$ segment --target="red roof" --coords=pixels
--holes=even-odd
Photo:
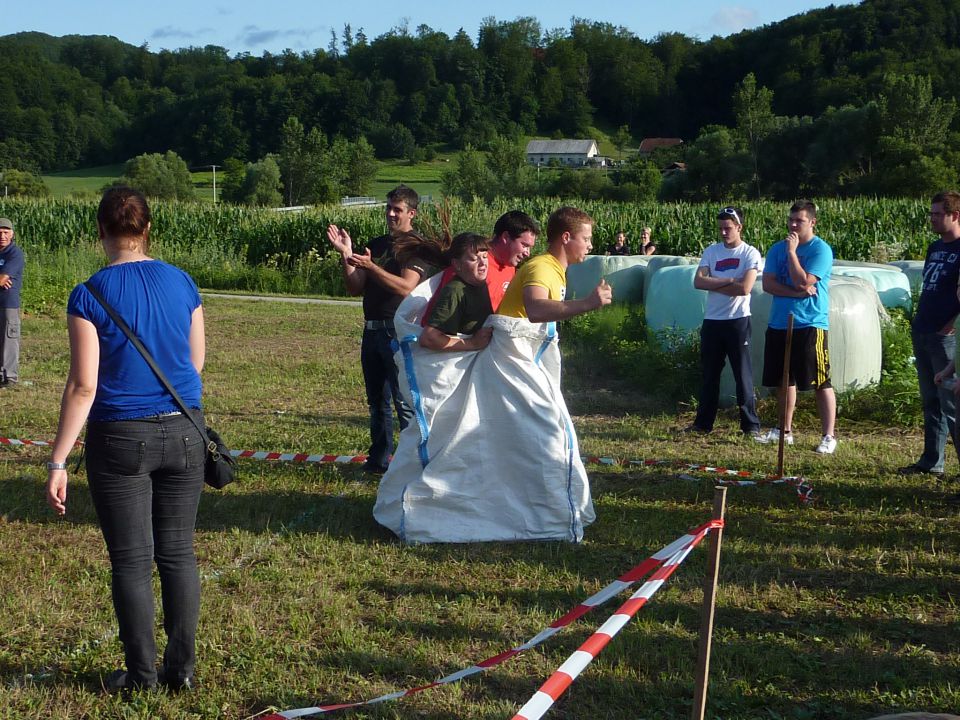
[[[650,153],[659,148],[672,147],[683,143],[682,139],[678,138],[644,138],[639,147],[639,153]]]

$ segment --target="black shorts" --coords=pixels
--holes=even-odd
[[[824,329],[812,327],[794,328],[792,336],[789,385],[796,385],[798,390],[818,390],[831,388],[828,342],[828,332]],[[762,383],[766,387],[780,387],[783,376],[783,365],[786,337],[786,330],[767,328],[765,338],[764,363]]]

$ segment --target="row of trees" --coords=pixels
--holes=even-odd
[[[942,188],[956,186],[960,136],[952,129],[957,102],[934,96],[930,77],[892,74],[885,77],[883,91],[863,105],[829,109],[818,118],[775,115],[773,109],[774,93],[748,74],[732,95],[731,105],[736,122],[735,126],[708,125],[690,145],[665,151],[654,158],[662,166],[669,160],[686,163],[686,170],[662,177],[655,162],[635,156],[611,170],[540,170],[527,164],[523,147],[514,139],[496,134],[479,149],[468,145],[442,177],[443,193],[465,199],[546,195],[629,201],[659,199],[720,200],[748,197],[785,199],[805,195],[926,196]],[[277,206],[335,202],[343,195],[363,195],[375,177],[377,164],[373,146],[362,137],[353,142],[339,135],[330,140],[317,126],[307,130],[297,117],[289,117],[282,127],[279,153],[266,155],[254,162],[228,158],[221,198],[234,203]],[[184,199],[194,195],[188,166],[175,152],[140,155],[127,163],[122,181],[133,184],[153,196]],[[28,172],[8,169],[3,172],[4,191],[13,194],[41,194],[47,191],[38,177]],[[621,154],[628,137],[626,125],[614,137]]]
[[[777,115],[774,111],[775,92],[759,84],[752,72],[735,88],[728,103],[735,123],[731,126],[717,124],[706,126],[692,143],[656,152],[652,158],[631,157],[612,170],[591,169],[539,172],[527,164],[519,145],[499,135],[480,148],[467,147],[443,178],[444,192],[466,199],[473,197],[553,195],[597,199],[640,201],[657,197],[663,200],[731,200],[739,198],[791,199],[800,196],[847,196],[924,197],[946,187],[957,187],[960,162],[960,133],[953,129],[958,107],[955,100],[936,97],[931,77],[892,73],[884,76],[882,89],[864,104],[829,108],[818,117]],[[613,137],[620,152],[629,139],[623,126]],[[671,163],[684,163],[686,170],[661,174],[659,169]]]
[[[717,125],[707,126],[683,153],[687,171],[666,177],[660,192],[660,198],[697,200],[741,197],[786,199],[806,195],[850,196],[858,195],[922,197],[957,184],[960,161],[960,135],[953,128],[957,108],[955,100],[936,97],[928,76],[887,74],[880,93],[862,104],[830,108],[818,117],[777,115],[774,111],[774,92],[758,85],[755,77],[750,73],[733,95],[731,104],[737,122],[731,127]]]
[[[467,200],[479,198],[489,201],[496,197],[532,197],[537,195],[625,201],[642,201],[657,198],[661,185],[661,172],[653,162],[636,156],[612,170],[605,168],[534,168],[527,163],[524,149],[509,138],[497,136],[482,149],[469,147],[459,154],[454,164],[442,176],[443,194]]]
[[[26,170],[53,170],[113,162],[139,154],[172,150],[192,164],[224,163],[229,157],[252,161],[281,153],[285,124],[291,115],[330,138],[365,139],[379,157],[419,158],[429,146],[483,147],[499,136],[514,138],[530,134],[587,136],[593,127],[629,127],[634,136],[696,137],[711,126],[733,127],[739,122],[730,103],[736,84],[750,72],[773,93],[772,112],[780,118],[819,118],[831,108],[862,107],[884,89],[884,76],[904,69],[929,78],[936,97],[960,96],[960,76],[951,71],[960,60],[960,0],[865,0],[861,3],[812,11],[760,29],[702,42],[672,32],[644,41],[623,27],[575,18],[568,29],[546,30],[534,18],[484,22],[475,41],[462,31],[450,36],[427,27],[400,27],[372,40],[347,26],[326,48],[303,54],[230,55],[224,48],[212,46],[156,53],[103,36],[54,38],[33,32],[0,37],[0,166]]]
[[[297,117],[290,117],[284,125],[281,151],[277,154],[269,154],[253,163],[230,157],[225,163],[220,197],[227,202],[257,206],[297,205],[336,202],[344,195],[362,195],[373,181],[377,166],[372,147],[362,137],[354,143],[339,136],[330,141],[317,127],[306,131]],[[186,161],[174,152],[169,150],[164,153],[145,153],[128,160],[117,183],[136,187],[150,197],[183,200],[195,199],[194,183]],[[27,173],[8,171],[8,175],[36,177]],[[12,194],[39,194],[35,189],[16,192]]]

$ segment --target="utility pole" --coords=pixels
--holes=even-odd
[[[215,205],[217,201],[216,182],[216,169],[223,166],[213,165],[209,165],[212,169],[213,173],[213,201]]]

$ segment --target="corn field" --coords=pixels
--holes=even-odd
[[[330,256],[325,227],[332,222],[347,228],[358,245],[386,231],[382,209],[325,206],[294,212],[170,202],[154,202],[152,254],[188,270],[202,288],[331,295],[344,294],[337,259]],[[96,202],[70,199],[45,200],[0,198],[0,215],[10,217],[16,225],[17,240],[27,253],[28,277],[24,285],[24,306],[31,311],[61,312],[70,289],[102,265],[104,259],[96,238]],[[885,262],[900,259],[922,259],[932,236],[927,225],[927,203],[915,200],[850,199],[821,202],[817,232],[831,245],[837,258]],[[642,227],[651,226],[659,254],[696,255],[717,239],[715,217],[721,205],[697,204],[619,203],[587,201],[573,202],[595,218],[594,249],[599,253],[620,228],[632,242],[638,240]],[[561,200],[536,197],[532,199],[499,199],[493,203],[449,201],[450,231],[490,232],[497,217],[509,209],[521,208],[543,223]],[[746,239],[763,252],[785,235],[788,204],[768,202],[742,202]],[[437,205],[422,206],[419,224],[428,233],[441,227]]]

